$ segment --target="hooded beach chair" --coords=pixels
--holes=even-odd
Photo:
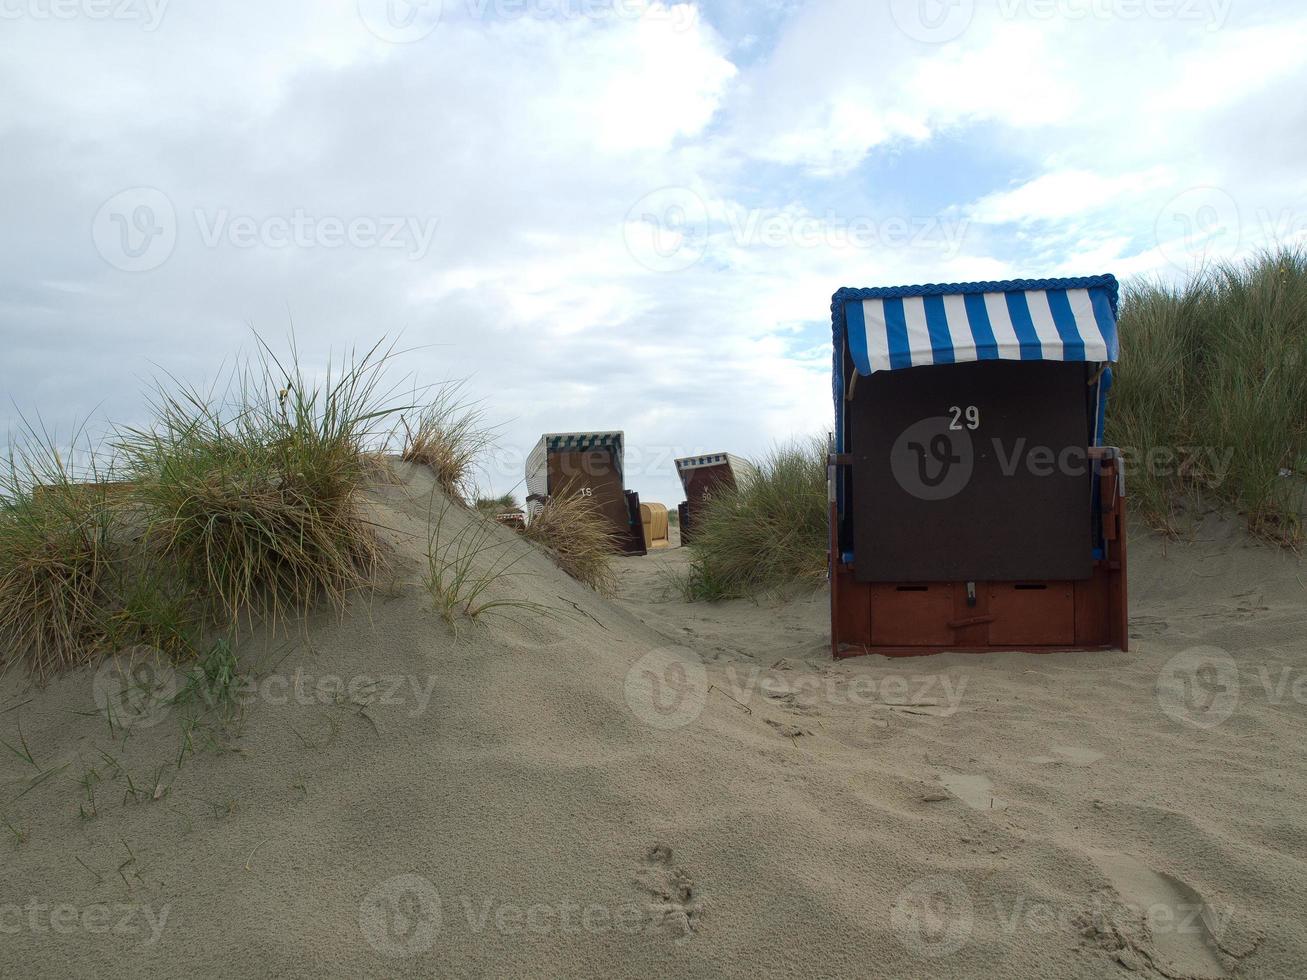
[[[734,488],[754,473],[754,468],[747,460],[729,453],[713,453],[696,456],[677,458],[674,462],[687,499],[678,508],[678,521],[680,528],[680,541],[682,545],[690,543],[694,533],[696,519],[700,515],[707,500],[721,488]]]
[[[837,658],[861,653],[912,654],[952,650],[1059,650],[1127,647],[1125,504],[1120,453],[1101,444],[1107,399],[1118,351],[1116,279],[1104,277],[838,290],[832,298],[835,422],[830,470],[830,558],[832,649]]]
[[[533,518],[550,497],[577,495],[593,499],[597,509],[610,523],[620,551],[627,554],[645,555],[644,539],[638,496],[632,491],[625,491],[623,474],[624,438],[622,431],[544,434],[527,457],[526,474],[528,517]]]
[[[644,545],[647,550],[657,550],[669,547],[669,520],[667,507],[660,503],[652,502],[640,504],[643,531]]]

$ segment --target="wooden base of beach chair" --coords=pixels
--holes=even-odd
[[[831,647],[834,658],[871,654],[907,656],[946,652],[1119,650],[1128,651],[1125,504],[1118,458],[1112,455],[1098,458],[1100,510],[1105,547],[1087,579],[1054,581],[894,582],[857,582],[851,562],[831,561]],[[835,512],[832,504],[831,527],[835,527]]]

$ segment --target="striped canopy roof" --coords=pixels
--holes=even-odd
[[[550,451],[586,450],[611,446],[621,450],[624,432],[618,431],[609,432],[559,433],[544,434],[542,440]]]
[[[677,458],[673,461],[684,486],[687,482],[694,470],[724,465],[729,465],[733,476],[738,480],[752,479],[756,472],[754,466],[747,460],[734,454],[722,452]]]
[[[720,465],[730,463],[739,459],[730,454],[722,452],[696,456],[676,458],[674,463],[678,470],[686,470]]]
[[[527,456],[525,470],[528,497],[545,497],[549,492],[548,459],[550,454],[575,451],[580,452],[608,449],[612,454],[618,472],[622,473],[624,462],[624,433],[619,430],[609,431],[554,433],[544,433]]]
[[[832,300],[832,315],[837,341],[844,335],[855,366],[861,375],[928,365],[993,359],[1116,362],[1119,353],[1116,324],[1117,282],[1113,276],[1098,277],[838,290]]]

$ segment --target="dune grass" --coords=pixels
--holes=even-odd
[[[507,493],[495,498],[478,496],[474,499],[473,506],[477,511],[493,515],[497,514],[515,512],[520,510],[520,506],[515,496],[511,493]]]
[[[493,429],[487,424],[484,409],[464,397],[464,382],[455,382],[438,387],[434,401],[400,418],[404,433],[401,457],[403,461],[427,466],[434,472],[437,482],[448,496],[470,506],[476,499],[476,465],[493,443]]]
[[[525,528],[525,536],[546,550],[560,568],[573,578],[590,586],[602,594],[611,594],[616,586],[612,560],[620,545],[618,536],[590,498],[565,492],[553,496],[538,509]]]
[[[493,514],[517,506],[512,494],[479,502],[485,511],[449,508],[476,500],[472,476],[491,440],[480,411],[460,398],[461,385],[445,386],[424,409],[402,403],[384,378],[395,349],[379,344],[311,372],[292,342],[288,357],[280,359],[260,338],[255,356],[238,362],[221,389],[200,390],[168,378],[150,392],[151,421],[142,427],[116,430],[112,468],[122,483],[93,472],[73,475],[47,437],[32,431],[11,450],[7,472],[0,475],[0,671],[18,661],[42,678],[131,647],[147,647],[201,670],[204,689],[231,687],[230,648],[242,625],[262,621],[275,627],[303,617],[323,602],[341,610],[350,594],[373,585],[385,554],[363,498],[370,486],[397,480],[385,453],[402,426],[405,459],[432,467],[442,491],[429,543],[427,584],[442,616],[474,619],[491,610],[536,605],[503,596],[497,586],[531,550],[502,540]],[[536,531],[577,572],[597,584],[607,564],[587,556],[589,527],[567,508],[557,508]]]
[[[436,501],[433,496],[428,527],[427,568],[423,579],[435,609],[455,631],[461,616],[474,621],[488,612],[514,609],[553,614],[546,606],[527,600],[503,595],[503,587],[509,579],[522,573],[514,569],[531,553],[521,543],[502,541],[499,527],[492,517],[476,512],[455,513],[453,504],[447,499]]]
[[[222,637],[208,645],[204,651],[195,657],[185,673],[179,678],[177,691],[170,699],[170,706],[190,708],[195,711],[217,711],[224,719],[231,719],[239,713],[238,695],[243,678],[238,660],[230,641]]]
[[[824,581],[827,561],[827,473],[825,441],[814,438],[781,446],[754,463],[757,473],[734,488],[719,488],[696,516],[688,573],[677,584],[687,600],[716,600],[747,597],[788,587],[816,587]]]
[[[1179,288],[1148,282],[1127,289],[1121,307],[1122,358],[1109,410],[1107,439],[1126,450],[1128,486],[1135,510],[1154,528],[1174,534],[1190,514],[1209,504],[1240,511],[1253,534],[1284,545],[1300,546],[1307,470],[1307,252],[1285,248],[1240,264],[1223,264],[1204,271]]]
[[[350,591],[370,584],[382,557],[376,533],[363,512],[360,498],[376,469],[370,444],[384,432],[386,420],[401,409],[382,380],[391,351],[379,345],[326,367],[321,380],[309,379],[294,348],[285,366],[261,341],[258,356],[236,368],[229,388],[221,397],[189,387],[160,387],[155,393],[153,426],[124,432],[118,446],[131,479],[147,546],[214,618],[235,624],[243,617],[277,620],[306,613],[323,598],[340,609]]]
[[[95,470],[74,476],[49,434],[27,425],[10,450],[6,466],[0,472],[0,672],[21,661],[39,679],[87,663],[104,637],[112,601],[110,584],[113,578],[112,507],[105,485],[95,480]]]
[[[111,579],[112,601],[105,623],[104,641],[108,650],[144,645],[159,651],[175,661],[181,661],[197,655],[201,649],[205,625],[201,607],[167,566],[154,561],[140,549],[120,549]]]
[[[380,343],[311,372],[293,343],[284,360],[259,338],[256,356],[238,362],[221,389],[202,390],[167,378],[150,392],[151,421],[143,427],[119,429],[113,442],[113,470],[124,482],[109,482],[106,474],[70,472],[49,438],[33,430],[16,442],[0,482],[0,670],[20,661],[41,678],[132,646],[152,647],[176,663],[213,664],[213,635],[235,637],[241,624],[264,621],[274,626],[303,617],[324,601],[341,610],[350,594],[373,585],[385,555],[362,496],[371,486],[396,480],[385,454],[406,412],[417,412],[404,427],[406,459],[432,466],[442,487],[461,504],[472,495],[471,475],[490,439],[479,411],[460,400],[458,384],[440,389],[434,402],[420,410],[402,403],[385,376],[395,350]],[[434,545],[431,569],[433,595],[451,593],[455,607],[471,618],[512,602],[489,598],[489,590],[519,559],[499,556],[493,520],[483,520]],[[516,503],[508,496],[493,502],[496,509]]]

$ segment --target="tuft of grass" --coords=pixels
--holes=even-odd
[[[153,399],[154,423],[149,429],[123,431],[118,445],[136,489],[134,495],[144,527],[144,539],[164,566],[173,568],[184,588],[201,600],[212,617],[235,625],[243,617],[265,617],[273,621],[303,615],[324,598],[339,610],[351,591],[371,583],[382,558],[379,542],[360,500],[376,470],[375,441],[384,437],[384,420],[402,410],[384,385],[384,372],[394,349],[377,346],[327,365],[319,381],[308,377],[292,341],[290,360],[284,365],[260,338],[258,357],[238,365],[223,396],[182,386],[176,391],[160,386]]]
[[[436,610],[450,626],[456,628],[460,614],[474,621],[487,612],[512,608],[538,612],[550,612],[547,607],[526,600],[494,597],[492,593],[510,576],[520,574],[513,570],[529,553],[499,540],[499,527],[492,519],[476,513],[470,516],[451,515],[454,505],[446,498],[435,504],[428,525],[427,569],[424,580]],[[451,526],[461,518],[464,522],[455,531]]]
[[[164,567],[151,566],[140,554],[126,556],[114,579],[114,607],[107,617],[105,631],[108,648],[118,650],[135,646],[145,646],[161,651],[174,661],[180,662],[195,656],[199,647],[203,624],[193,596],[187,595]]]
[[[1240,510],[1254,535],[1293,547],[1301,544],[1304,496],[1307,485],[1307,252],[1299,248],[1264,253],[1242,264],[1226,263],[1200,272],[1178,288],[1151,282],[1128,287],[1121,307],[1122,356],[1108,417],[1108,440],[1126,451],[1129,488],[1136,510],[1153,528],[1175,533],[1187,509],[1210,502]]]
[[[109,586],[113,562],[111,535],[114,521],[109,493],[91,465],[89,482],[79,482],[45,430],[26,424],[10,449],[7,464],[0,469],[0,674],[16,663],[23,663],[38,680],[89,662],[104,637],[105,619],[112,602]]]
[[[820,586],[826,574],[828,539],[826,441],[815,438],[776,448],[767,457],[755,462],[756,474],[733,489],[720,488],[697,514],[688,572],[678,583],[684,599],[713,601],[754,596],[763,592],[794,586],[805,588]]]
[[[401,457],[403,461],[427,466],[432,470],[439,485],[447,495],[466,504],[474,500],[476,492],[475,479],[477,463],[493,442],[493,431],[487,424],[484,410],[476,403],[468,402],[463,396],[465,382],[457,382],[440,386],[435,400],[401,419],[404,435]]]
[[[546,549],[558,566],[573,578],[586,584],[603,594],[609,594],[616,588],[612,560],[620,545],[618,537],[591,498],[565,492],[552,497],[538,509],[524,530],[527,538]]]
[[[480,512],[494,515],[496,514],[512,512],[520,510],[520,506],[512,493],[507,493],[498,497],[490,498],[477,496],[473,502],[474,509]]]
[[[238,697],[243,680],[235,653],[229,640],[221,639],[209,646],[206,652],[199,656],[184,674],[181,685],[170,701],[175,706],[190,706],[202,711],[216,711],[223,718],[229,720],[239,713]]]

